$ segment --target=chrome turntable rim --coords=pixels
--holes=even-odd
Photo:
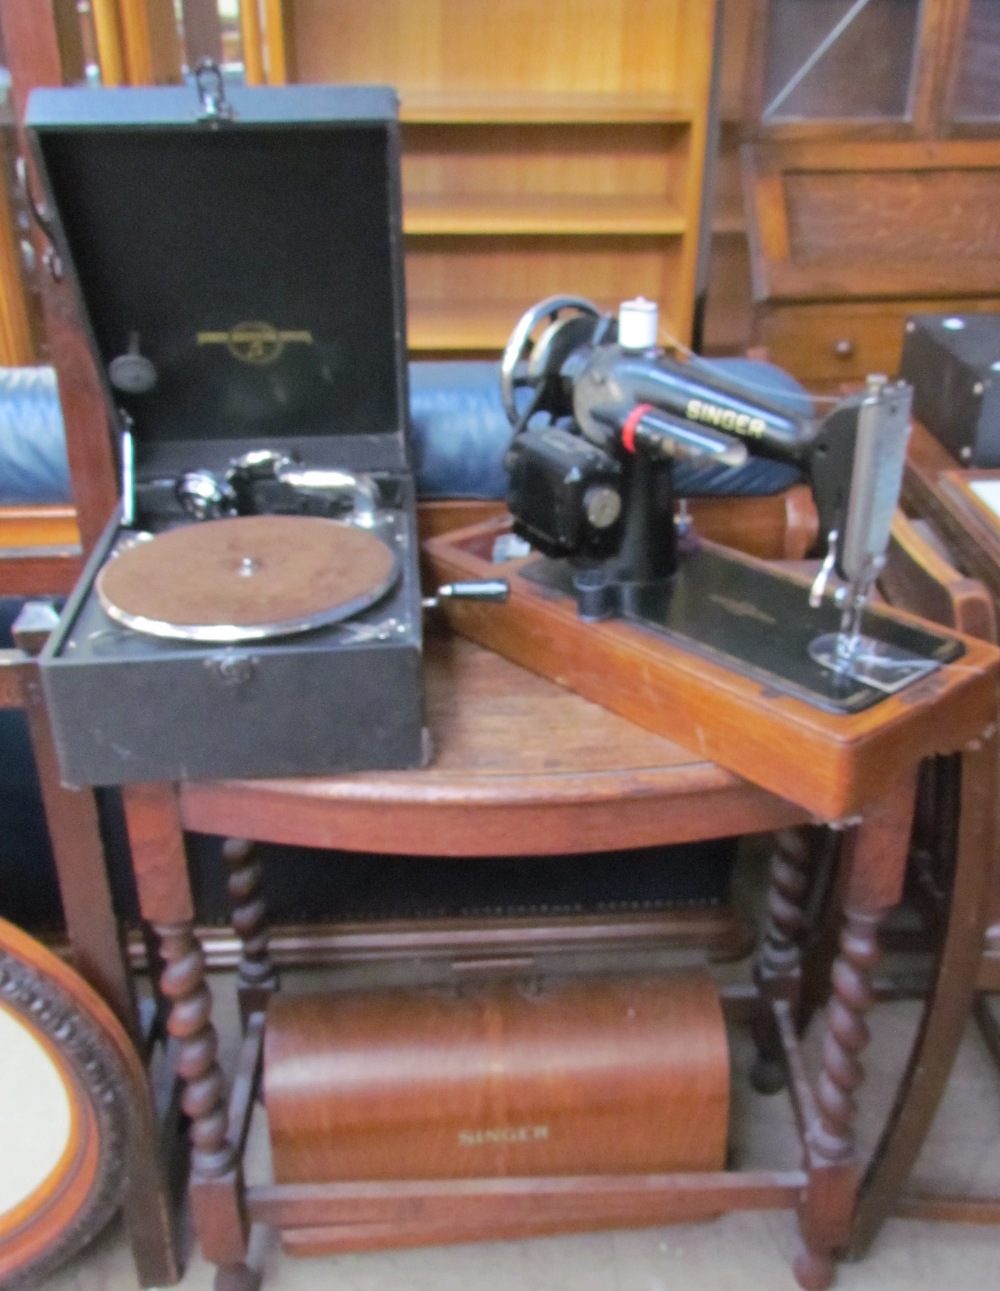
[[[118,625],[157,639],[198,644],[234,644],[272,639],[313,631],[352,618],[381,600],[399,580],[400,562],[396,548],[377,531],[326,517],[268,515],[222,519],[182,526],[130,543],[105,562],[94,583],[101,609]],[[210,585],[196,588],[193,613],[176,613],[185,596],[171,594],[170,579],[157,590],[142,586],[144,578],[159,574],[175,560],[198,559]],[[293,585],[293,594],[284,598],[291,607],[277,615],[265,609],[281,598],[285,578]],[[221,611],[213,617],[204,611],[211,600],[211,578],[218,579]],[[260,613],[253,613],[257,590],[261,590]]]

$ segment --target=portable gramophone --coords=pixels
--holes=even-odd
[[[378,87],[236,88],[227,98],[218,69],[204,68],[194,88],[37,91],[27,117],[47,189],[47,224],[64,271],[75,278],[122,448],[122,501],[69,602],[41,663],[64,777],[74,783],[298,774],[420,765],[426,757],[421,686],[421,607],[409,442],[396,96]]]

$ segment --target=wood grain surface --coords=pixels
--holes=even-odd
[[[621,622],[584,623],[570,598],[554,596],[517,575],[516,561],[503,566],[512,590],[506,605],[485,607],[455,601],[446,612],[452,628],[649,729],[671,738],[822,818],[833,819],[860,811],[926,755],[954,750],[981,733],[995,719],[997,653],[995,647],[964,637],[965,652],[958,666],[944,668],[866,710],[853,715],[829,713],[699,657],[693,652]],[[486,525],[431,540],[424,549],[439,581],[497,576],[488,555],[497,526]]]
[[[974,478],[988,478],[990,473],[982,471],[965,472],[958,469],[958,462],[926,428],[918,423],[913,428],[906,463],[903,490],[904,505],[931,523],[946,542],[963,571],[986,585],[996,602],[1000,602],[1000,523],[968,489],[968,481]]]
[[[840,382],[862,381],[868,373],[898,374],[906,321],[912,313],[988,313],[997,310],[997,298],[962,298],[951,294],[942,298],[913,294],[903,299],[847,299],[817,303],[805,299],[760,305],[755,318],[755,339],[766,347],[770,360],[806,383],[822,383],[836,391]]]
[[[367,1250],[390,1246],[503,1239],[544,1234],[703,1221],[728,1211],[786,1209],[795,1205],[807,1183],[806,1172],[797,1170],[775,1171],[555,1178],[419,1181],[282,1185],[251,1189],[249,1207],[254,1219],[281,1227],[284,1247],[295,1254]]]
[[[631,0],[610,0],[596,7],[587,0],[556,0],[543,7],[505,0],[489,5],[453,0],[416,4],[403,0],[373,0],[362,9],[344,0],[284,0],[292,14],[297,72],[301,80],[369,80],[378,73],[406,94],[409,89],[492,90],[650,94],[678,91],[697,82],[686,62],[691,32],[706,27],[701,10],[675,0],[637,7]]]
[[[791,255],[800,262],[828,260],[876,261],[886,257],[913,261],[983,259],[995,257],[1000,249],[1000,170],[958,170],[943,165],[936,169],[863,173],[799,172],[788,176],[785,183]]]
[[[714,838],[781,827],[807,819],[802,809],[752,786],[726,770],[456,635],[431,632],[425,642],[425,702],[434,755],[430,765],[420,771],[361,773],[333,778],[187,783],[178,787],[181,817],[185,828],[276,842],[381,852],[449,856],[566,854]]]
[[[996,296],[1000,291],[995,250],[1000,233],[995,216],[996,174],[1000,146],[995,140],[908,140],[746,144],[742,153],[755,297],[759,300]]]
[[[38,279],[50,359],[57,369],[72,489],[83,549],[88,552],[100,536],[117,501],[118,489],[110,411],[81,313],[78,297],[45,234],[33,223],[31,236],[40,265]],[[0,17],[18,132],[18,148],[27,160],[29,190],[36,202],[42,202],[42,187],[33,162],[33,154],[21,126],[28,95],[35,86],[57,86],[78,80],[83,70],[67,59],[60,16],[70,5],[21,0],[0,0]]]
[[[397,87],[405,129],[403,167],[409,345],[420,352],[496,352],[531,301],[570,289],[612,308],[638,292],[659,300],[665,328],[687,342],[692,326],[716,6],[677,0],[635,4],[633,0],[555,0],[543,6],[508,0],[484,3],[467,0],[374,0],[362,7],[340,0],[267,0],[265,19],[269,82],[377,82]]]
[[[688,498],[686,504],[697,532],[711,541],[767,559],[801,560],[812,550],[818,535],[818,518],[811,490],[800,483],[777,495],[754,497],[711,496]],[[418,504],[418,533],[421,541],[502,516],[507,508],[500,500],[448,499],[425,499]]]
[[[456,989],[388,990],[305,996],[275,995],[269,1003],[264,1047],[264,1086],[276,1182],[442,1179],[632,1173],[720,1169],[724,1163],[728,1119],[729,1059],[720,1000],[710,977],[702,972],[644,978],[623,976],[570,981],[491,982]]]

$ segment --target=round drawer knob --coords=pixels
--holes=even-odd
[[[843,338],[835,341],[833,345],[833,353],[837,358],[848,359],[854,356],[855,349],[854,342],[848,338]]]

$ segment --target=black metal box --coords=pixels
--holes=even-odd
[[[907,319],[899,376],[913,386],[913,415],[963,464],[985,467],[1000,467],[1000,317],[996,314],[920,314]]]
[[[123,512],[113,516],[42,657],[42,675],[65,781],[75,784],[311,774],[420,765],[426,758],[421,679],[421,609],[408,421],[397,99],[381,87],[237,88],[222,96],[220,78],[193,88],[35,91],[26,117],[55,216],[56,245],[67,273],[75,277],[101,370],[108,376],[109,409],[134,447],[134,469],[123,469]],[[93,582],[139,530],[156,535],[198,523],[180,503],[176,485],[185,475],[226,481],[233,463],[262,452],[275,454],[297,480],[306,472],[351,473],[363,481],[371,507],[361,520],[390,551],[394,577],[378,600],[343,621],[268,639],[217,641],[161,639],[110,618]],[[317,496],[281,486],[282,507],[309,511]]]

